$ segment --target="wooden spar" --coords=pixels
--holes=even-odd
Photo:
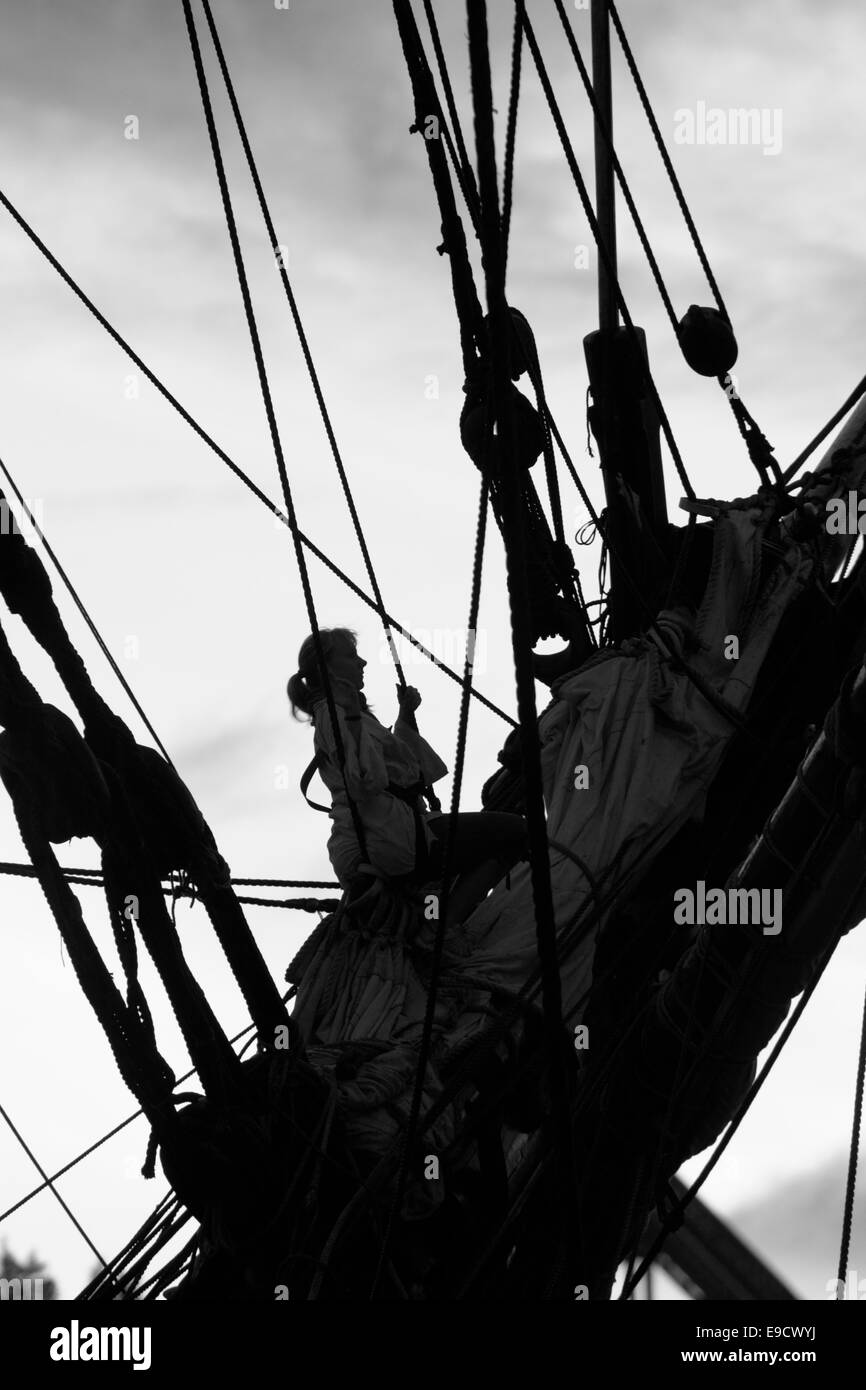
[[[616,232],[614,170],[610,152],[598,116],[594,116],[594,144],[596,211],[600,237],[614,272],[613,277],[609,276],[600,256],[598,270],[599,329],[605,336],[612,335],[619,326],[619,313],[615,293],[616,257]],[[606,0],[591,0],[592,81],[601,119],[612,137],[612,106],[609,15]]]
[[[594,146],[596,213],[599,244],[598,277],[599,329],[583,339],[593,403],[589,421],[598,441],[606,504],[605,536],[612,550],[608,634],[614,642],[641,629],[645,618],[637,594],[654,595],[667,584],[667,546],[668,526],[656,414],[646,393],[637,357],[647,360],[644,331],[636,328],[637,344],[631,332],[621,326],[617,296],[617,259],[609,15],[606,0],[591,0],[592,79],[596,108],[594,112]],[[639,501],[639,518],[627,499],[629,489]]]

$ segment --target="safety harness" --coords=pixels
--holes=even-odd
[[[408,787],[389,781],[384,791],[411,806],[415,827],[415,851],[416,873],[423,881],[429,872],[429,854],[422,810],[425,782],[422,777]],[[315,810],[330,814],[330,808],[314,801],[307,794],[308,787],[314,775],[329,761],[323,753],[317,752],[302,774],[299,785],[301,792],[308,804]]]

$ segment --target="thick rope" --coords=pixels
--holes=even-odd
[[[26,504],[18,487],[4,462],[0,458],[0,468],[56,570],[95,639],[147,729],[169,766],[174,767],[172,760],[134,693],[104,641],[53,550]]]
[[[484,338],[483,317],[476,289],[462,223],[459,216],[447,164],[438,141],[424,139],[440,213],[444,240],[439,250],[448,254],[456,313],[458,318],[464,374],[467,380],[474,378],[478,367],[478,350]],[[415,109],[415,121],[411,129],[418,132],[430,114],[441,113],[432,72],[426,57],[409,0],[393,0],[393,8],[412,90]]]
[[[436,59],[459,157],[454,157],[455,169],[467,207],[474,208],[476,215],[479,207],[479,197],[474,173],[465,143],[433,6],[431,0],[423,0],[425,13],[430,31]]]
[[[255,360],[263,400],[292,536],[298,568],[334,738],[338,766],[343,779],[348,805],[363,861],[368,858],[362,820],[356,804],[349,791],[345,770],[345,751],[306,564],[299,536],[294,504],[246,274],[226,177],[190,0],[183,0],[184,13],[229,236]]]
[[[503,274],[507,268],[512,207],[515,144],[521,73],[523,0],[516,0],[512,47],[510,91],[504,162],[502,226],[502,242]]]
[[[485,0],[467,0],[470,62],[479,182],[481,195],[482,249],[490,330],[490,359],[495,419],[497,424],[507,567],[519,718],[521,727],[525,799],[537,941],[542,971],[543,999],[555,1133],[566,1229],[573,1238],[577,1208],[572,1137],[563,1041],[562,1000],[540,760],[540,750],[531,655],[532,621],[527,584],[525,540],[521,524],[519,467],[514,451],[513,423],[510,410],[510,314],[506,301],[492,107],[493,103]]]

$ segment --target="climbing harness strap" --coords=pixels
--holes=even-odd
[[[406,803],[412,809],[415,828],[416,862],[416,873],[426,874],[429,866],[429,853],[422,809],[422,799],[426,790],[424,780],[421,779],[407,787],[389,781],[385,789],[387,793]],[[317,752],[302,774],[299,784],[301,792],[310,807],[330,815],[330,808],[314,801],[306,793],[314,775],[323,767],[327,760],[324,754]]]

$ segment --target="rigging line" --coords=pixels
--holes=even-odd
[[[754,991],[755,977],[761,974],[764,966],[754,940],[750,940],[743,961],[732,967],[726,962],[724,968],[729,984],[728,990],[704,1028],[703,1036],[696,1047],[688,1070],[680,1083],[680,1091],[685,1094],[705,1060],[706,1055],[725,1033],[742,998],[750,990]],[[800,857],[785,888],[787,894],[803,880],[809,885],[810,880],[809,869],[814,858],[821,853],[833,833],[831,818],[829,813],[827,818],[808,847]],[[700,989],[706,955],[702,958],[696,990]],[[761,833],[769,839],[771,832],[769,828],[770,816]]]
[[[436,1005],[447,925],[447,913],[450,891],[450,872],[455,828],[462,788],[470,704],[468,692],[474,653],[467,643],[449,819],[446,830],[438,898],[438,919],[435,935],[420,1046],[396,1187],[390,1208],[378,1264],[370,1295],[371,1300],[375,1295],[390,1251],[394,1227],[405,1192],[423,1098],[424,1084],[431,1049]],[[480,600],[489,491],[489,484],[483,468],[479,502],[473,563],[468,631],[476,631]],[[485,421],[484,460],[486,464],[490,446],[492,422],[488,410]]]
[[[788,482],[799,468],[863,395],[866,390],[866,376],[864,376],[840,407],[788,468],[783,471],[782,476],[783,481]]]
[[[474,179],[474,173],[469,163],[462,164],[459,151],[449,128],[426,55],[417,25],[414,24],[418,45],[418,50],[427,68],[429,75],[430,90],[436,109],[430,113],[437,119],[447,152],[467,208],[472,208],[477,195]],[[474,215],[470,210],[470,216],[474,219]]]
[[[14,1124],[4,1107],[0,1104],[0,1114],[33,1164],[40,1173],[44,1180],[43,1187],[49,1187],[51,1191],[90,1249],[104,1268],[108,1264],[58,1191],[40,1163]]]
[[[503,254],[507,265],[513,176],[513,155],[521,69],[523,0],[516,0],[514,46],[512,52],[512,72],[508,127],[506,145],[503,221]],[[592,516],[597,519],[585,489],[566,450],[546,398],[543,404],[543,415],[561,450],[580,494]],[[479,232],[479,212],[477,197],[470,198],[461,184],[465,204],[477,236]],[[451,112],[452,120],[455,124],[455,135],[465,153],[465,145],[455,107]]]
[[[650,369],[644,361],[639,346],[639,339],[610,256],[600,233],[599,225],[578,164],[529,19],[524,10],[523,27],[565,156],[599,252],[614,289],[615,297],[625,325],[637,349],[641,374],[650,391],[666,441],[686,495],[694,500],[695,494],[687,474],[666,413]]]
[[[455,164],[455,170],[472,220],[476,223],[479,213],[479,195],[474,173],[465,142],[435,15],[432,0],[423,0],[424,9],[430,31],[437,63],[454,134],[454,138],[459,154],[459,167]]]
[[[731,321],[680,184],[672,163],[621,22],[614,0],[604,0],[617,32],[620,43],[648,121],[699,259],[720,313],[730,325]]]
[[[0,202],[52,267],[109,335],[198,436],[272,514],[290,529],[290,522],[271,500],[216,442],[146,364],[73,279],[0,189]],[[308,538],[302,531],[297,530],[301,543],[323,563],[370,608],[378,612],[376,603],[346,575],[344,571]],[[390,625],[457,683],[462,685],[462,678],[409,633],[391,614],[386,614]],[[471,694],[514,728],[517,723],[473,687]]]
[[[677,343],[681,342],[679,324],[665,284],[616,152],[610,129],[599,106],[592,83],[561,0],[554,0],[555,5],[594,114],[596,122],[606,144],[619,183],[673,329]],[[724,394],[751,459],[764,483],[770,483],[766,472],[767,464],[773,472],[777,486],[783,486],[784,479],[770,446],[735,390],[730,389],[730,376],[722,373],[716,379]],[[727,314],[717,295],[721,310],[727,320]]]
[[[409,642],[425,655],[432,664],[438,667],[454,681],[462,687],[464,679],[437,657],[406,629],[389,615],[390,624]],[[371,608],[375,609],[375,603],[317,547],[305,537],[303,532],[299,532],[302,542],[323,563],[330,569],[363,601]],[[513,728],[518,728],[517,722],[475,688],[470,686],[470,695],[483,704]]]
[[[685,1030],[679,1030],[677,1066],[668,1097],[664,1115],[655,1126],[655,1143],[643,1153],[638,1170],[637,1182],[647,1173],[650,1192],[655,1190],[666,1156],[670,1151],[673,1132],[673,1120],[676,1104],[698,1062],[693,1064],[688,1076],[684,1077],[687,1065],[687,1054],[690,1047],[700,1060],[702,1047],[706,1050],[712,1037],[711,1032],[702,1039],[692,1042],[696,1029],[701,991],[709,953],[703,952],[699,966]],[[630,1286],[639,1249],[640,1235],[639,1230],[635,1237],[622,1290],[619,1296],[621,1300],[626,1299],[625,1289]]]
[[[304,887],[337,889],[341,886],[338,881],[303,881],[272,879],[240,878],[231,877],[230,882],[232,886],[246,886],[298,888]],[[84,885],[102,886],[102,869],[83,869],[59,866],[65,877]],[[34,878],[38,872],[33,865],[0,861],[0,873]],[[183,896],[191,894],[192,890],[177,889],[178,895]],[[164,888],[164,892],[169,893],[173,890],[169,886]]]
[[[660,1251],[673,1227],[672,1221],[675,1216],[680,1223],[687,1208],[719,1161],[763,1085],[819,982],[838,944],[834,942],[825,953],[813,978],[801,997],[783,1028],[767,1060],[738,1108],[727,1129],[695,1181],[663,1223],[659,1233],[634,1274],[626,1296],[635,1289]]]
[[[577,1199],[574,1177],[573,1145],[568,1102],[568,1078],[562,1044],[562,998],[540,761],[540,749],[531,650],[532,625],[527,580],[525,540],[521,524],[519,465],[514,452],[514,424],[510,407],[510,313],[506,300],[496,164],[486,0],[467,0],[470,64],[481,209],[481,243],[490,331],[490,356],[494,412],[498,430],[498,470],[500,474],[517,698],[523,756],[525,799],[535,924],[542,975],[542,990],[559,1173],[568,1235],[576,1235]]]
[[[440,214],[443,241],[438,249],[439,255],[447,253],[454,300],[458,323],[464,374],[467,381],[472,381],[478,372],[479,350],[485,338],[482,312],[477,293],[464,230],[458,211],[448,164],[436,140],[425,140],[426,152]],[[428,117],[431,103],[440,110],[432,72],[423,47],[410,0],[391,0],[411,87],[415,119],[409,131],[418,132]]]
[[[206,78],[190,0],[183,0],[184,14],[222,202],[258,376],[285,504],[297,563],[335,745],[336,759],[344,785],[346,798],[362,859],[366,861],[368,856],[362,819],[349,789],[345,768],[346,758],[342,734],[337,716],[331,678],[320,633],[306,562],[299,537],[295,509],[245,269]]]
[[[629,185],[616,152],[611,133],[600,106],[590,77],[561,0],[553,0],[593,112],[595,120],[604,140],[620,186],[662,300],[675,334],[679,341],[679,323],[663,277],[632,195]]]
[[[503,274],[507,268],[512,207],[515,143],[521,73],[522,43],[522,13],[524,0],[515,0],[515,10],[512,46],[511,80],[504,163],[503,186],[502,241]]]
[[[279,242],[230,74],[209,1],[203,0],[203,8],[224,82],[272,248],[278,254],[278,268],[326,433],[363,557],[367,573],[387,639],[401,689],[405,689],[406,681],[387,618],[383,600],[345,469],[299,310],[283,259],[279,253]]]
[[[511,89],[506,147],[503,222],[503,255],[507,265],[513,178],[513,156],[521,69],[523,0],[516,0],[514,40],[512,54]],[[594,516],[592,505],[568,455],[548,403],[545,398],[543,414],[548,427],[556,439],[571,472],[574,481],[590,513]],[[479,206],[476,193],[470,199],[461,183],[466,208],[477,236],[479,232]],[[452,92],[452,100],[449,105],[456,138],[459,142],[467,165],[471,170]],[[443,74],[443,83],[450,92],[450,80]],[[432,5],[428,17],[435,24]],[[460,175],[457,169],[459,183]]]
[[[154,1209],[124,1247],[112,1257],[111,1261],[89,1281],[77,1297],[84,1298],[97,1288],[101,1289],[109,1285],[122,1292],[129,1288],[131,1280],[130,1260],[135,1260],[148,1244],[159,1243],[156,1249],[150,1252],[150,1259],[154,1258],[166,1241],[166,1229],[170,1240],[172,1233],[172,1225],[182,1204],[170,1187]],[[192,1214],[187,1211],[184,1221]]]
[[[864,1078],[866,1074],[866,998],[864,998],[857,1075],[855,1086],[855,1101],[842,1227],[842,1233],[837,1280],[837,1300],[843,1299],[848,1266],[859,1149],[864,1087]]]
[[[0,458],[0,468],[56,570],[92,634],[150,734],[169,766],[176,770],[167,751],[125,677],[96,627],[55,553],[26,503],[17,485],[4,462]]]
[[[44,1182],[0,1214],[0,1224],[81,1162],[118,1133],[144,1114],[144,1110],[140,1108],[129,1116],[53,1174],[50,1178],[46,1177]],[[255,1024],[251,1022],[229,1040],[229,1045],[233,1045],[254,1028]],[[175,1084],[178,1086],[196,1074],[197,1068],[191,1068],[188,1072],[178,1078]],[[282,1002],[286,1003],[294,991],[293,987],[282,996]]]

